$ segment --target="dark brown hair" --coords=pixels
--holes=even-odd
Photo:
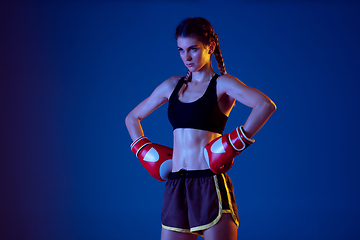
[[[206,45],[210,45],[211,41],[215,42],[214,55],[218,65],[219,71],[221,75],[226,74],[225,66],[219,45],[218,37],[209,21],[204,18],[200,17],[191,17],[184,20],[180,23],[176,29],[175,38],[177,41],[178,37],[194,37]],[[189,81],[191,81],[191,73],[189,69],[185,77],[185,85]]]

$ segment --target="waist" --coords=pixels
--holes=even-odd
[[[174,143],[176,147],[183,148],[202,148],[213,139],[222,135],[220,133],[205,130],[189,128],[178,128],[174,130],[173,131],[174,139]]]
[[[210,177],[217,174],[214,174],[210,169],[198,170],[188,170],[182,169],[179,171],[175,172],[171,172],[168,179],[173,180],[183,178],[197,178]]]
[[[209,143],[213,139],[219,136],[220,134],[201,130],[191,129],[177,129],[173,131],[174,136],[173,155],[173,171],[177,171],[183,168],[193,170],[203,169],[207,169],[208,165],[205,160],[204,153],[204,149],[205,145]]]

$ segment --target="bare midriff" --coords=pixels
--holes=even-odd
[[[210,169],[204,157],[204,149],[205,145],[215,138],[221,134],[202,130],[187,128],[178,128],[173,131],[174,139],[173,153],[172,166],[172,171],[175,172],[181,169],[192,170],[197,170]]]

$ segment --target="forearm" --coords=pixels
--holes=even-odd
[[[260,104],[256,105],[253,109],[246,122],[244,125],[244,129],[245,133],[248,138],[252,138],[261,128],[266,122],[274,111],[276,110],[276,106],[271,100],[269,101],[265,101]]]

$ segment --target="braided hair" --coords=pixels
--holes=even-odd
[[[219,69],[220,74],[222,75],[226,74],[226,71],[223,59],[219,45],[218,37],[209,21],[204,18],[200,17],[191,17],[184,20],[180,23],[176,29],[175,37],[176,41],[179,37],[194,37],[206,45],[210,45],[211,41],[215,43],[214,55]],[[182,87],[185,88],[179,91],[183,93],[187,87],[187,83],[191,81],[191,73],[189,69],[185,77],[185,86]]]

